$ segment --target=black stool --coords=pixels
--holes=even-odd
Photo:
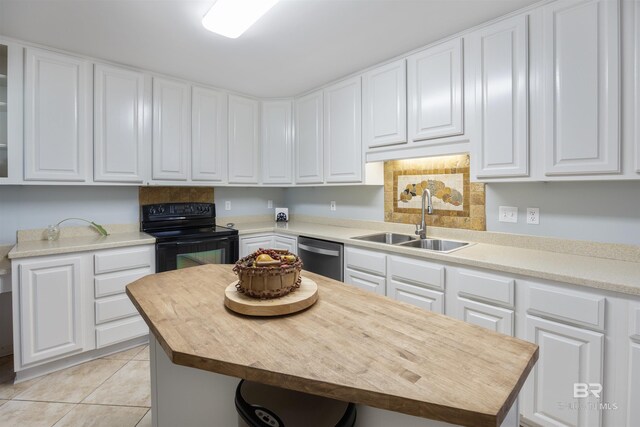
[[[239,427],[353,427],[356,420],[356,409],[354,404],[295,391],[270,386],[258,383],[242,380],[237,387],[235,397],[235,405],[239,415]]]

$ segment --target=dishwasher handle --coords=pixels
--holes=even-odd
[[[340,256],[340,252],[335,250],[329,250],[315,247],[300,243],[298,243],[298,248],[306,251],[318,254],[330,256],[334,257],[338,257]]]

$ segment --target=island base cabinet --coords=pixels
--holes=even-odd
[[[521,395],[522,413],[525,421],[531,421],[540,426],[578,426],[583,427],[602,426],[602,420],[599,401],[594,394],[603,383],[604,334],[558,323],[533,316],[526,315],[526,337],[528,341],[538,344],[540,348],[539,359],[524,387]],[[575,393],[574,388],[576,383],[591,384],[586,391],[589,397],[580,397],[583,392]]]
[[[13,334],[20,337],[20,364],[29,365],[66,356],[66,355],[83,350],[84,346],[83,324],[81,300],[83,296],[82,287],[82,275],[83,261],[81,256],[66,256],[20,263],[19,268],[19,286],[17,295],[14,295],[14,308],[16,301],[20,320],[21,329]]]
[[[179,365],[172,363],[154,336],[150,335],[149,340],[150,358],[152,427],[166,427],[237,426],[239,418],[234,403],[234,397],[240,378],[228,376]],[[355,427],[454,427],[454,424],[437,421],[358,404]],[[515,402],[500,427],[519,427],[518,401]]]

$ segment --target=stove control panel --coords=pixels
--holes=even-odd
[[[211,203],[167,203],[165,204],[160,204],[146,205],[142,206],[142,217],[143,221],[166,220],[173,218],[187,219],[206,218],[215,218],[215,204]]]

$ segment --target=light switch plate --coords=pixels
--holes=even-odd
[[[332,211],[336,211],[336,201],[331,201],[330,204],[330,210]]]
[[[230,209],[231,211],[231,201],[225,201],[225,210],[229,211]]]
[[[500,222],[517,223],[518,221],[518,208],[516,207],[503,206],[499,206],[499,218],[498,218]]]

